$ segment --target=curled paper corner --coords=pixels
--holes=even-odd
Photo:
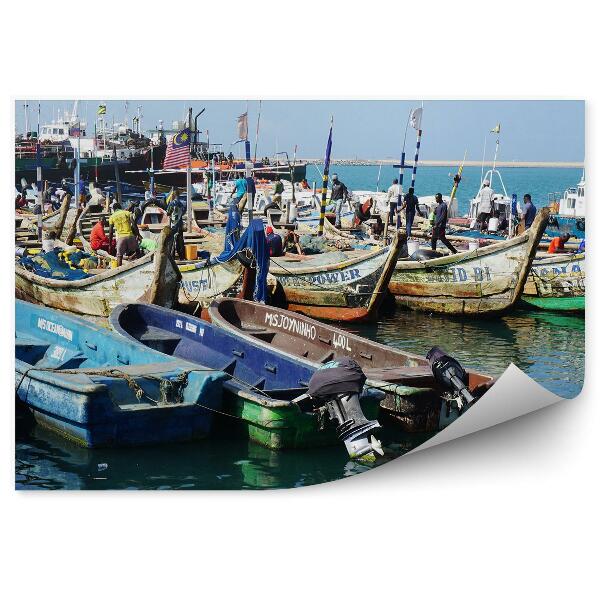
[[[422,444],[410,451],[407,455],[459,438],[513,419],[563,400],[563,398],[547,390],[515,365],[511,363],[489,391],[484,394],[471,408],[437,434]]]

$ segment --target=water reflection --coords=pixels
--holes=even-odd
[[[434,345],[439,345],[467,366],[495,376],[500,375],[512,362],[549,390],[564,397],[575,397],[584,385],[585,321],[583,317],[564,315],[547,311],[516,310],[506,315],[481,319],[460,318],[393,309],[388,309],[381,317],[378,323],[351,326],[346,329],[392,346],[419,354],[424,354]]]
[[[150,447],[88,450],[73,444],[37,425],[18,412],[16,434],[16,488],[23,489],[259,489],[295,487],[317,484],[360,473],[373,467],[349,460],[342,444],[320,448],[276,452],[240,439],[213,439],[200,442]],[[439,345],[466,365],[498,377],[512,361],[546,388],[565,397],[572,397],[578,394],[583,384],[584,366],[585,320],[578,316],[567,316],[551,312],[518,310],[508,315],[480,320],[448,317],[393,309],[384,313],[378,323],[347,327],[352,331],[395,347],[424,355],[433,345]],[[396,432],[383,431],[381,436],[386,453],[380,464],[403,454],[427,439],[429,435],[401,435]]]
[[[349,460],[342,445],[301,450],[273,451],[244,440],[214,439],[193,443],[137,448],[105,449],[84,449],[35,424],[18,423],[17,433],[16,488],[23,489],[260,489],[298,487],[321,483],[360,473],[374,467]],[[385,441],[387,454],[380,464],[407,452],[428,437],[423,435]]]

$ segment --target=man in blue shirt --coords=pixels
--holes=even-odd
[[[234,202],[239,206],[240,202],[247,192],[247,182],[245,178],[241,172],[240,172],[235,182],[235,187],[230,196],[234,196]]]
[[[524,222],[524,228],[526,229],[530,228],[535,218],[537,210],[532,201],[530,194],[525,194],[523,198],[524,202],[524,208],[522,214],[522,218]]]

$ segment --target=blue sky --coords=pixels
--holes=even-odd
[[[457,100],[431,100],[424,102],[423,135],[420,158],[432,160],[461,159],[466,149],[468,160],[482,160],[484,140],[487,136],[487,158],[491,159],[495,137],[488,133],[499,121],[502,127],[500,161],[584,161],[584,102],[548,100],[535,101]],[[421,101],[362,100],[265,100],[262,104],[258,150],[260,156],[286,150],[291,153],[297,143],[299,157],[321,157],[324,152],[330,116],[334,115],[333,158],[399,158],[407,117],[411,108],[419,106]],[[142,106],[142,126],[144,130],[156,126],[161,118],[169,128],[172,121],[184,118],[187,106],[193,106],[194,114],[203,108],[207,109],[198,121],[201,131],[209,130],[211,143],[222,143],[227,153],[236,138],[235,124],[237,116],[246,110],[246,100],[177,100],[173,101],[128,99],[129,119],[133,116],[138,105]],[[49,100],[41,102],[41,120],[48,123],[57,111],[72,108],[72,100]],[[93,120],[100,100],[80,100],[80,115],[88,120],[88,132],[93,130]],[[125,100],[106,101],[108,119],[122,122],[125,115]],[[249,130],[253,149],[258,111],[258,100],[248,102],[250,117]],[[18,99],[15,103],[17,132],[24,130],[24,101]],[[409,158],[414,153],[415,133],[409,128],[406,150]],[[30,120],[37,124],[37,100],[29,100]]]

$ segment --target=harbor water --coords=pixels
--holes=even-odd
[[[305,450],[272,451],[243,440],[230,439],[222,434],[217,438],[194,443],[138,448],[88,450],[77,446],[31,422],[28,418],[18,416],[16,431],[16,488],[22,489],[260,489],[304,486],[330,481],[359,473],[372,467],[349,461],[343,445]],[[387,306],[376,323],[346,326],[348,330],[395,347],[423,355],[434,345],[440,345],[464,365],[498,377],[512,362],[549,390],[563,397],[572,398],[582,389],[584,377],[585,321],[583,317],[520,308],[504,316],[476,320],[404,311]],[[519,199],[530,192],[537,207],[546,205],[548,194],[576,185],[581,175],[580,169],[513,168],[502,170],[507,193],[517,193]],[[417,176],[416,195],[449,194],[454,170],[440,167],[420,167]],[[376,189],[379,166],[360,167],[336,166],[332,169],[350,189]],[[391,438],[383,433],[386,460],[399,456],[427,439],[427,435],[396,435]],[[465,168],[458,195],[460,213],[464,213],[479,185],[481,169]],[[381,168],[380,189],[386,189],[398,172],[389,165]],[[309,181],[319,181],[318,171],[310,165],[307,175]]]

